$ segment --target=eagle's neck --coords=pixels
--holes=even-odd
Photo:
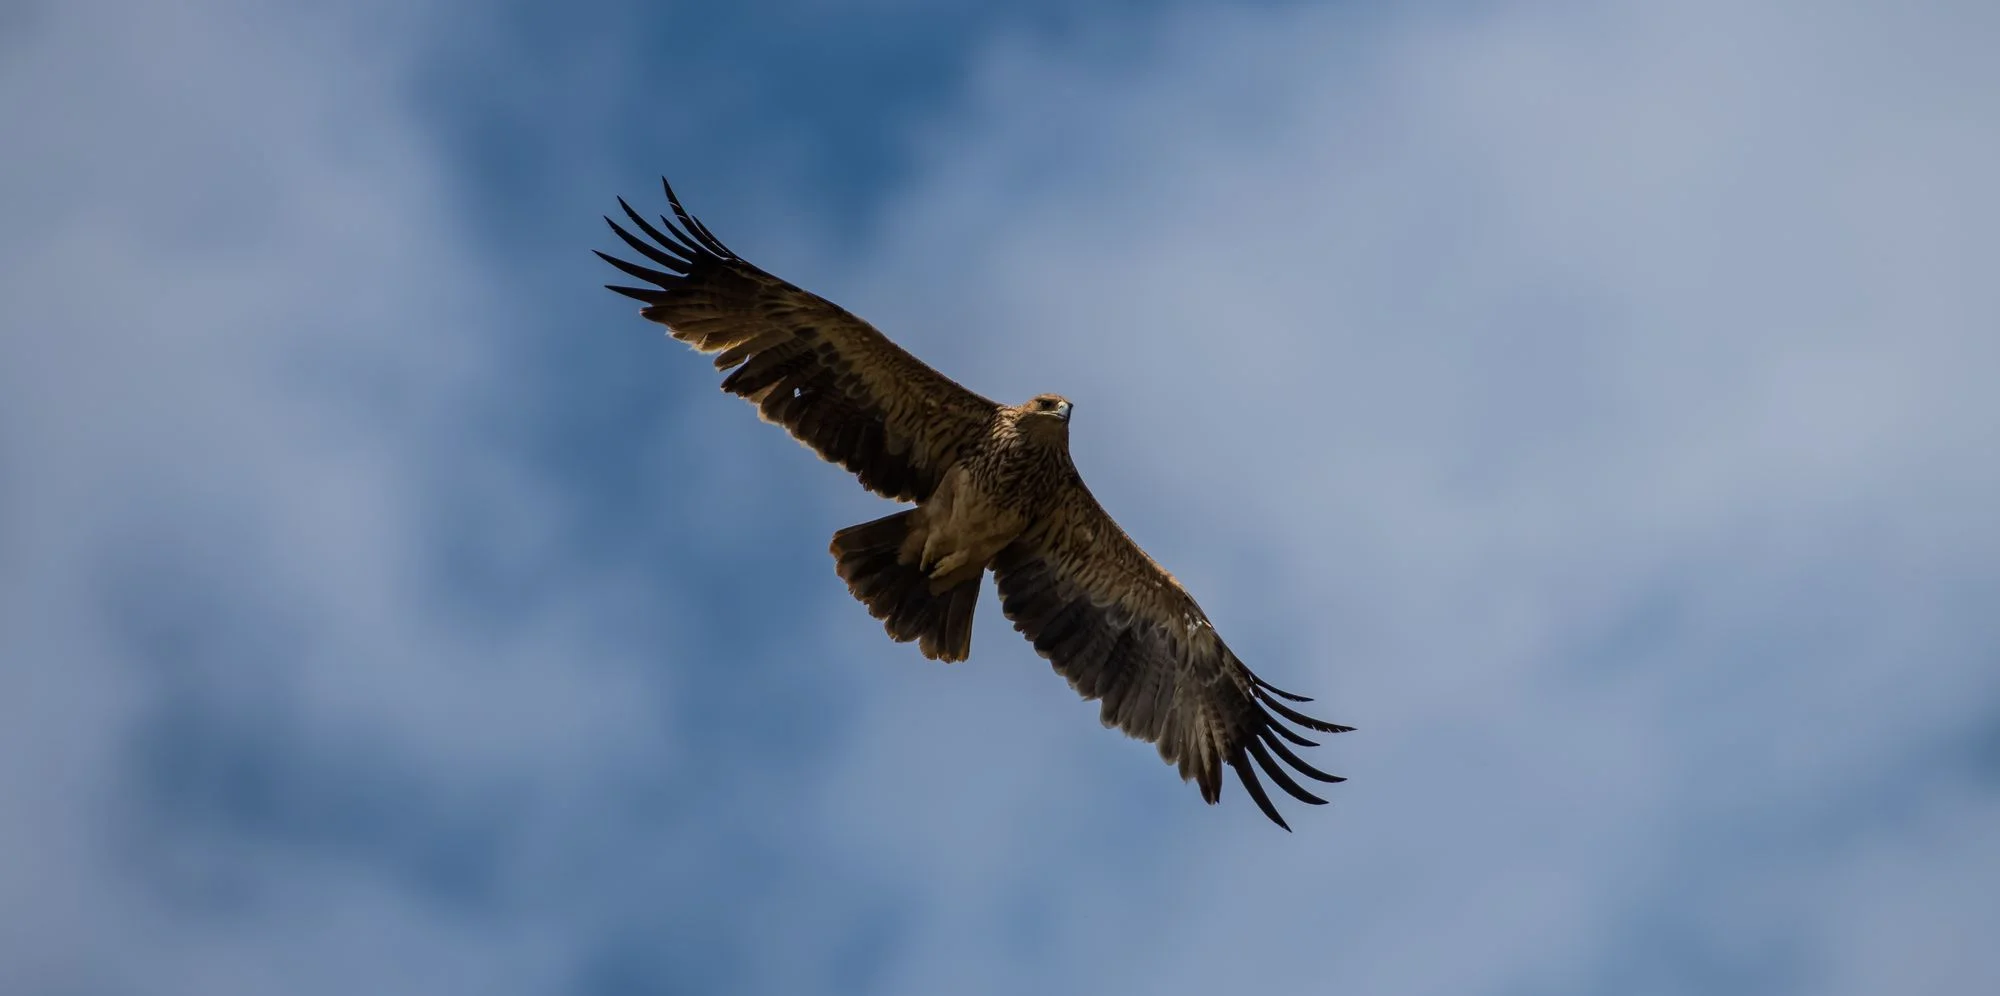
[[[1033,507],[1065,485],[1074,472],[1069,453],[1067,424],[1054,418],[1029,416],[1010,411],[994,423],[990,445],[983,447],[967,466],[977,487],[1005,506]]]

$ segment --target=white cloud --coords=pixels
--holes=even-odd
[[[1115,743],[1008,634],[989,600],[973,673],[881,692],[837,794],[961,775],[953,795],[854,829],[947,870],[935,900],[966,919],[965,934],[913,952],[903,990],[1017,989],[1036,972],[992,941],[982,910],[1022,878],[1103,914],[1046,949],[1070,957],[1066,987],[1206,992],[1330,981],[1365,992],[1587,989],[1650,946],[1643,924],[1665,916],[1727,953],[1725,922],[1787,945],[1779,973],[1812,981],[1863,967],[1836,939],[1926,915],[1934,859],[1990,885],[1992,869],[1963,850],[1927,857],[1920,817],[1884,814],[1880,840],[1823,847],[1781,874],[1758,873],[1753,837],[1805,848],[1871,807],[1852,798],[1903,781],[2000,704],[1981,593],[1993,591],[2000,473],[1979,456],[2000,433],[1986,373],[2000,365],[2000,295],[1986,276],[2000,224],[2000,80],[1972,39],[1981,11],[1768,4],[1574,10],[1545,4],[1380,19],[1350,12],[1183,12],[1132,74],[1092,71],[1089,53],[1001,47],[968,107],[928,134],[921,182],[888,210],[899,222],[865,285],[837,294],[932,360],[1002,399],[1055,389],[1079,399],[1079,462],[1108,506],[1195,591],[1254,667],[1362,730],[1323,749],[1324,768],[1357,776],[1280,840],[1236,793],[1226,814],[1200,814],[1191,788],[1147,807],[1169,849],[1113,881],[1065,888],[1066,865],[1037,874],[1036,855],[1105,826],[1082,787],[1170,777],[1141,746]],[[1674,882],[1704,867],[1736,868],[1761,884],[1754,923],[1719,894],[1687,895]],[[1892,901],[1825,908],[1814,882],[1874,862]],[[1963,991],[2000,974],[2000,962],[1967,953],[1930,978],[1937,991]],[[1666,962],[1649,986],[1696,986],[1705,966]],[[1922,954],[1881,944],[1870,972]]]
[[[97,986],[119,991],[380,991],[458,975],[529,988],[574,957],[574,939],[557,930],[496,948],[490,929],[466,929],[391,872],[146,807],[142,772],[150,765],[212,765],[184,777],[252,793],[251,806],[296,834],[335,835],[344,808],[372,806],[370,780],[403,778],[442,812],[527,798],[544,807],[568,806],[607,765],[677,763],[654,729],[662,691],[603,631],[636,597],[611,564],[513,616],[492,617],[437,582],[439,533],[473,530],[482,571],[506,581],[559,566],[552,501],[484,425],[506,346],[506,309],[466,256],[437,149],[410,108],[408,65],[390,7],[322,19],[232,4],[161,6],[66,4],[40,8],[0,69],[10,99],[0,117],[12,150],[0,201],[6,334],[0,357],[0,625],[7,664],[0,727],[0,988],[21,993]],[[302,766],[345,788],[318,799],[285,782]],[[146,739],[162,725],[220,747],[204,754]],[[222,911],[191,914],[161,889],[214,896]],[[529,861],[538,845],[526,823],[505,829]],[[477,496],[455,522],[439,516]]]
[[[834,987],[836,967],[887,991],[1350,989],[1365,992],[1768,988],[1877,991],[1883,978],[1972,992],[2000,969],[1966,939],[1991,932],[1990,791],[1949,758],[1992,713],[1997,475],[1989,460],[2000,297],[1987,280],[2000,214],[1986,10],[1775,4],[1573,10],[1538,4],[1422,13],[1185,10],[1135,39],[1120,29],[997,45],[956,112],[914,141],[925,153],[876,242],[780,266],[808,238],[761,248],[693,188],[683,191],[730,244],[860,311],[940,366],[1001,399],[1060,389],[1079,401],[1078,457],[1106,505],[1192,588],[1258,670],[1360,727],[1314,759],[1354,779],[1280,835],[1234,790],[1211,811],[1146,748],[1108,733],[984,603],[972,664],[937,667],[883,641],[815,547],[764,549],[758,530],[829,532],[880,507],[709,387],[650,424],[677,537],[657,575],[573,555],[561,481],[535,478],[496,417],[535,387],[520,289],[490,279],[454,205],[447,160],[410,102],[411,21],[387,7],[311,21],[221,3],[173,12],[71,4],[36,7],[28,43],[0,49],[0,130],[26,149],[1,184],[0,561],[0,921],[0,989],[565,991],[581,978],[722,976],[787,992]],[[822,572],[754,591],[807,622],[743,635],[760,655],[690,645],[725,626],[681,606],[730,555]],[[800,675],[761,694],[824,730],[672,701],[680,654],[712,675]],[[247,815],[155,811],[146,768],[246,796]],[[782,751],[751,766],[668,724],[676,704]],[[670,392],[709,373],[621,313]],[[607,43],[554,86],[651,62]],[[615,171],[578,148],[559,200]],[[165,723],[194,746],[159,758],[144,749]],[[728,764],[755,777],[723,789],[699,779]],[[475,557],[462,579],[445,540],[460,534]],[[540,83],[510,97],[546,115]]]

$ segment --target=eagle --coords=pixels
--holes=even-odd
[[[1063,396],[1042,393],[1019,405],[1001,405],[942,375],[844,308],[764,271],[732,252],[689,212],[661,178],[674,219],[651,225],[620,196],[618,204],[643,239],[606,215],[615,236],[658,269],[597,251],[602,260],[649,286],[605,286],[644,305],[640,313],[729,372],[719,385],[881,497],[915,506],[834,532],[830,548],[839,577],[895,642],[916,642],[923,656],[937,661],[965,661],[981,583],[991,570],[1004,616],[1085,700],[1101,700],[1101,723],[1148,743],[1213,805],[1219,801],[1226,763],[1267,818],[1291,831],[1258,779],[1257,768],[1301,803],[1325,804],[1286,770],[1326,783],[1344,781],[1303,761],[1289,746],[1318,746],[1277,719],[1329,735],[1353,729],[1307,716],[1288,704],[1312,701],[1267,683],[1238,659],[1185,588],[1136,544],[1093,497],[1072,461],[1068,443],[1075,405]]]

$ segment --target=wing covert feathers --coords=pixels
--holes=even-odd
[[[638,236],[607,216],[606,221],[618,238],[647,262],[637,264],[599,251],[597,256],[647,286],[606,286],[643,304],[642,317],[665,325],[673,337],[715,357],[716,368],[729,372],[720,386],[757,406],[762,419],[779,424],[822,457],[855,473],[867,489],[894,500],[922,500],[965,448],[978,442],[997,405],[930,368],[845,309],[752,266],[731,251],[686,210],[662,180],[675,221],[662,216],[656,228],[620,197],[619,204]]]
[[[1247,793],[1270,820],[1290,831],[1257,777],[1260,768],[1286,795],[1315,806],[1327,801],[1300,786],[1293,774],[1328,783],[1345,780],[1312,767],[1287,745],[1318,745],[1279,723],[1279,717],[1306,729],[1331,734],[1352,729],[1302,714],[1284,703],[1311,700],[1276,688],[1249,670],[1217,635],[1193,599],[1116,525],[1077,479],[1066,502],[1047,525],[1004,549],[993,564],[1004,614],[1085,700],[1101,700],[1100,721],[1154,745],[1184,780],[1195,780],[1205,801],[1219,801],[1224,764],[1234,770]]]

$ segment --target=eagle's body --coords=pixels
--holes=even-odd
[[[947,471],[934,493],[919,503],[912,525],[913,534],[922,537],[920,566],[931,574],[933,590],[950,586],[951,581],[976,580],[998,552],[1015,539],[1035,520],[1038,511],[1057,498],[1074,472],[1067,453],[1068,401],[1045,395],[1020,408],[997,408],[983,442]],[[942,659],[964,659],[964,653]]]
[[[687,213],[667,189],[679,226],[662,218],[665,233],[619,202],[653,245],[610,223],[625,242],[670,273],[598,255],[654,288],[611,288],[647,304],[641,313],[733,371],[722,384],[827,459],[847,467],[869,490],[916,507],[836,532],[831,547],[840,576],[896,641],[916,641],[925,657],[952,662],[967,658],[979,586],[988,570],[994,572],[1003,612],[1085,699],[1102,699],[1102,721],[1150,743],[1212,802],[1219,800],[1222,764],[1231,766],[1266,816],[1285,827],[1254,773],[1251,760],[1292,796],[1312,804],[1325,802],[1301,788],[1277,761],[1315,780],[1340,782],[1299,759],[1285,743],[1314,744],[1275,721],[1265,707],[1301,726],[1328,733],[1350,729],[1302,715],[1279,700],[1308,701],[1265,683],[1236,658],[1186,591],[1127,536],[1094,499],[1071,461],[1068,444],[1072,404],[1057,395],[1041,395],[1019,406],[1001,406],[944,377],[841,308],[744,263]]]

